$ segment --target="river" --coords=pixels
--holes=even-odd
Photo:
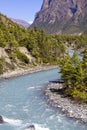
[[[83,124],[81,124],[68,118],[58,110],[57,110],[54,108],[53,108],[46,103],[46,99],[44,98],[43,91],[44,88],[49,81],[52,80],[59,78],[60,76],[57,69],[53,69],[53,70],[44,71],[36,73],[26,75],[11,79],[0,81],[0,115],[2,115],[7,123],[1,124],[0,126],[0,130],[26,130],[27,126],[34,124],[36,129],[37,130],[87,130],[87,125]]]

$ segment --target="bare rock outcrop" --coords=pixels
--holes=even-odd
[[[87,0],[43,0],[43,3],[41,9],[36,15],[34,22],[32,25],[32,26],[36,26],[35,25],[39,27],[39,28],[43,28],[49,33],[79,33],[84,31],[87,26]]]

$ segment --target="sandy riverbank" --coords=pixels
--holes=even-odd
[[[64,97],[62,93],[61,94],[59,90],[62,88],[62,84],[55,83],[51,83],[46,87],[45,92],[45,94],[47,101],[50,105],[59,109],[65,114],[66,114],[66,116],[74,119],[80,122],[82,122],[87,123],[87,104],[80,104],[76,103],[67,97]]]
[[[0,74],[0,79],[7,79],[16,77],[28,74],[33,73],[34,73],[38,72],[52,69],[57,68],[59,67],[57,66],[37,66],[35,67],[24,69],[19,68],[21,69],[17,69],[13,71],[6,72],[1,75]]]

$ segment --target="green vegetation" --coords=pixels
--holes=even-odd
[[[59,41],[57,42],[64,43],[64,45],[65,45],[69,48],[70,46],[70,48],[80,52],[82,53],[85,49],[87,46],[87,35],[79,35],[81,36],[77,35],[55,35],[55,38]]]
[[[29,60],[26,55],[22,53],[18,50],[17,49],[15,53],[17,57],[17,58],[24,62],[26,64],[30,63],[29,62]]]
[[[71,58],[69,55],[65,56],[65,58],[61,60],[60,69],[61,77],[64,81],[65,85],[65,94],[71,97],[77,101],[82,102],[83,102],[87,103],[87,50],[85,50],[83,55],[83,59],[81,60],[79,59],[77,54],[75,52]]]
[[[0,74],[4,73],[3,72],[3,60],[4,59],[0,58]]]
[[[14,23],[9,19],[1,14],[0,15],[0,44],[1,50],[3,48],[6,53],[8,57],[6,58],[2,53],[0,60],[0,74],[1,74],[5,71],[12,70],[19,66],[27,66],[28,68],[29,64],[30,64],[51,65],[56,65],[60,64],[60,68],[61,78],[64,80],[65,84],[65,94],[75,99],[76,100],[83,102],[87,102],[87,50],[84,49],[87,48],[87,39],[86,30],[84,34],[84,35],[79,36],[75,35],[63,35],[51,34],[47,34],[42,30],[37,29],[37,27],[35,27],[32,29],[27,29],[27,30],[21,27]],[[81,61],[76,54],[75,52],[71,58],[66,52],[66,48],[69,48],[74,50],[83,54],[83,58]],[[30,61],[26,54],[27,53],[22,53],[19,47],[23,47],[27,48],[29,54],[34,58],[34,62],[30,63]]]
[[[66,52],[66,48],[64,44],[60,41],[58,41],[58,37],[61,37],[59,36],[51,35],[47,34],[42,30],[37,29],[37,27],[35,27],[32,29],[27,29],[27,30],[21,27],[14,23],[9,19],[1,14],[0,15],[0,47],[4,48],[4,49],[9,57],[11,61],[12,67],[14,63],[18,65],[21,61],[22,62],[27,65],[30,64],[28,57],[27,58],[26,54],[25,54],[18,50],[19,47],[26,47],[29,53],[35,60],[36,64],[55,64],[57,65],[59,63],[60,57],[63,57],[65,52]],[[6,67],[4,66],[3,66],[4,68]],[[19,59],[19,63],[18,61]]]

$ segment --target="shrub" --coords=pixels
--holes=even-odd
[[[3,61],[0,57],[0,74],[4,73],[3,72]]]
[[[87,103],[87,92],[83,91],[80,91],[76,89],[75,88],[72,92],[72,97],[77,101]]]
[[[27,64],[29,63],[29,60],[27,56],[19,51],[20,50],[16,50],[16,52],[15,52],[18,59]]]

